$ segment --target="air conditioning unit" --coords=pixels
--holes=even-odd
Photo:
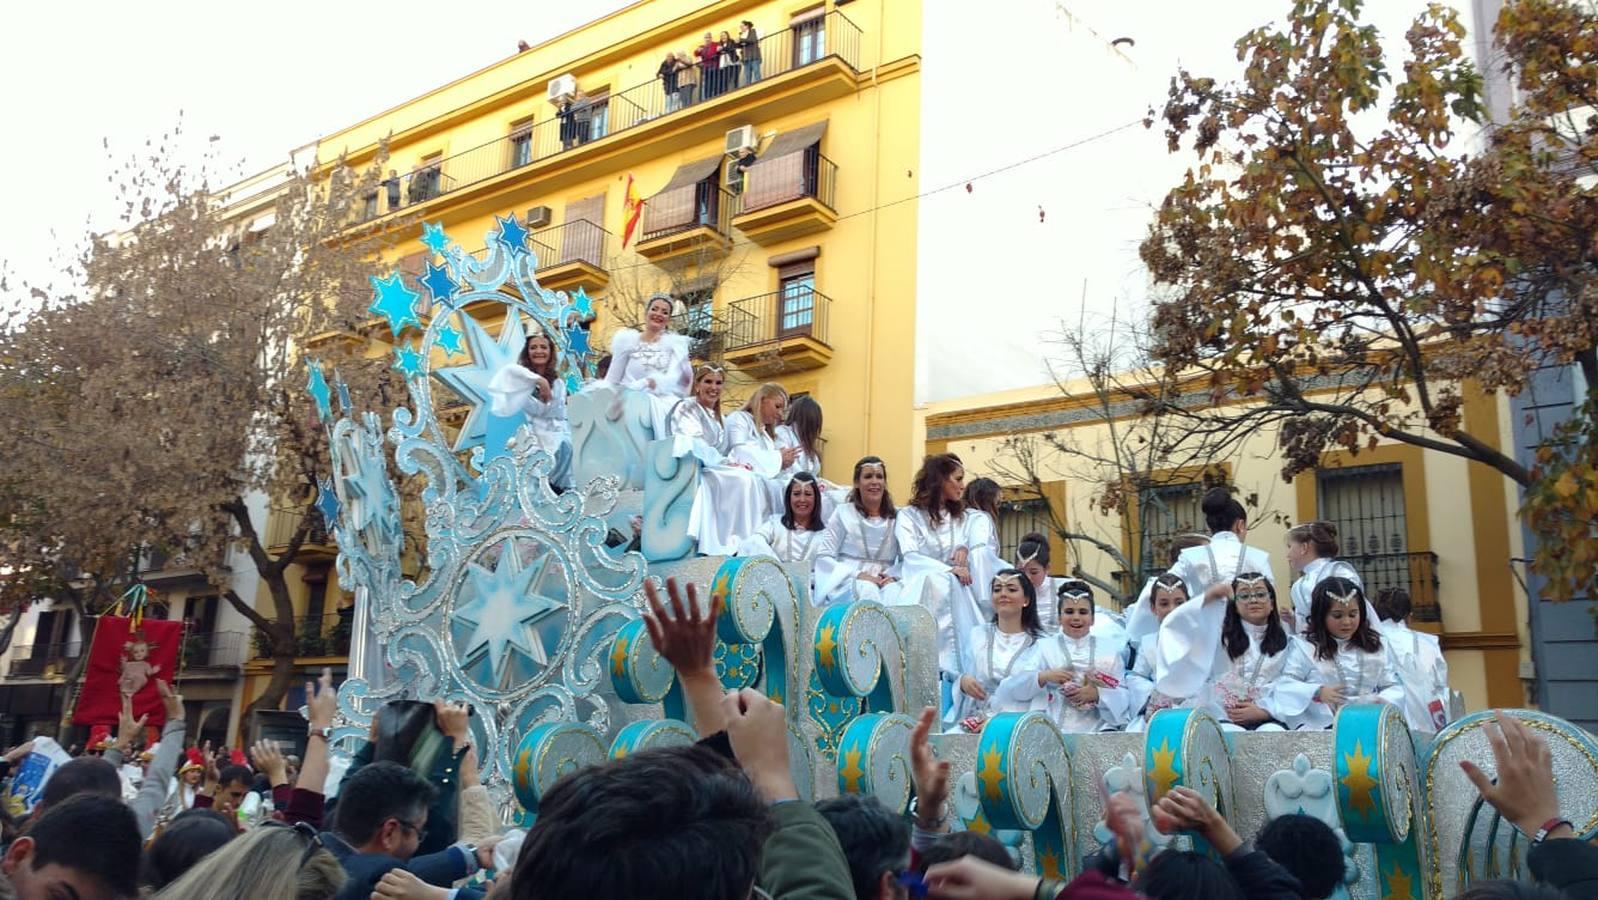
[[[746,150],[756,149],[758,145],[758,137],[753,126],[747,125],[726,132],[725,153],[729,155],[739,154]]]
[[[545,206],[538,206],[528,209],[526,216],[526,225],[530,228],[541,228],[549,225],[552,217],[551,207]]]
[[[560,103],[574,96],[577,90],[575,75],[568,73],[559,76],[549,82],[547,90],[547,100],[552,103]]]

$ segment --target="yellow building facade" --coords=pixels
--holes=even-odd
[[[1271,553],[1277,585],[1292,582],[1285,554],[1285,531],[1294,524],[1326,518],[1339,526],[1343,557],[1359,568],[1369,590],[1398,586],[1409,590],[1415,605],[1414,628],[1439,635],[1449,666],[1450,681],[1470,709],[1531,706],[1523,676],[1531,676],[1526,596],[1512,567],[1524,555],[1513,485],[1494,470],[1453,456],[1387,440],[1356,455],[1327,453],[1318,469],[1284,483],[1275,430],[1259,430],[1233,452],[1213,460],[1210,473],[1193,464],[1162,469],[1157,460],[1142,469],[1153,485],[1128,498],[1135,512],[1127,518],[1097,505],[1105,468],[1059,448],[1061,444],[1099,454],[1113,438],[1103,405],[1084,381],[934,403],[919,411],[927,453],[954,452],[966,463],[967,480],[988,475],[1012,491],[1001,513],[1001,536],[1009,548],[1021,533],[1059,525],[1115,547],[1142,570],[1126,574],[1116,558],[1086,540],[1054,541],[1052,568],[1057,575],[1079,568],[1099,581],[1138,588],[1149,573],[1166,569],[1169,538],[1183,532],[1206,531],[1198,503],[1208,474],[1218,474],[1252,500],[1248,543]],[[1497,447],[1512,445],[1506,402],[1466,388],[1465,429]],[[1136,440],[1131,414],[1116,421],[1119,440]],[[1015,447],[1031,446],[1037,455],[1029,465],[1018,464]],[[1040,484],[1023,485],[1034,472]]]

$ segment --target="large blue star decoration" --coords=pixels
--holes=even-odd
[[[451,300],[460,287],[450,276],[447,269],[430,261],[427,265],[426,273],[420,281],[427,288],[435,303],[446,303]]]
[[[315,505],[322,516],[326,528],[332,529],[336,524],[340,506],[332,480],[328,478],[319,478],[318,483],[318,495]]]
[[[450,356],[461,356],[466,355],[463,346],[461,333],[447,323],[439,324],[439,326],[435,334],[435,345],[441,348]]]
[[[409,378],[417,378],[423,374],[423,356],[415,349],[414,342],[409,342],[405,344],[394,348],[395,361],[392,366],[393,369],[400,372]]]
[[[519,312],[511,308],[497,341],[486,332],[473,316],[465,315],[461,317],[472,362],[464,365],[436,369],[432,372],[442,383],[472,407],[457,437],[454,450],[458,452],[484,444],[491,401],[487,387],[493,376],[506,366],[516,362],[526,343],[525,325]]]
[[[315,402],[319,416],[324,420],[328,419],[331,413],[330,392],[321,364],[317,361],[309,361],[309,378],[307,386],[307,390]]]
[[[585,321],[595,316],[591,298],[587,294],[583,287],[579,286],[573,300],[572,309],[578,316],[580,321]]]
[[[442,224],[437,222],[432,222],[423,224],[423,236],[420,241],[434,253],[441,256],[445,255],[449,240],[444,231]]]
[[[355,474],[343,477],[342,481],[352,500],[351,506],[355,527],[362,530],[374,525],[391,535],[398,532],[397,502],[382,459],[363,456],[358,459],[358,469]]]
[[[567,350],[572,356],[580,360],[590,351],[590,336],[587,329],[577,326],[566,329]]]
[[[506,684],[506,670],[512,649],[541,667],[549,664],[550,651],[536,626],[539,621],[565,608],[568,604],[539,592],[538,585],[549,566],[548,554],[542,555],[524,568],[515,539],[506,539],[492,571],[476,563],[468,564],[461,590],[463,601],[453,610],[452,623],[466,626],[458,631],[471,631],[465,641],[457,643],[463,667],[476,664],[485,658],[495,688]]]
[[[522,255],[527,253],[526,243],[528,236],[528,232],[519,222],[514,214],[507,216],[496,216],[496,220],[499,226],[499,231],[496,240],[514,256]]]
[[[395,273],[383,280],[372,275],[371,282],[376,295],[368,311],[387,318],[390,331],[396,337],[409,325],[421,328],[421,322],[416,312],[416,302],[421,296],[406,286],[399,273]]]

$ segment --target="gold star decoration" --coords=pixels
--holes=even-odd
[[[846,765],[838,772],[844,780],[845,791],[849,793],[859,793],[861,780],[866,774],[860,766],[861,751],[856,747],[845,751],[844,756]]]
[[[816,648],[820,665],[824,668],[830,670],[834,668],[836,664],[835,658],[836,644],[833,636],[834,628],[829,625],[821,628],[817,639]]]
[[[723,571],[714,582],[711,593],[712,608],[719,607],[726,610],[726,601],[730,591],[731,574]]]
[[[618,745],[614,750],[612,756],[613,759],[620,759],[625,758],[628,754],[628,747],[624,745]]]
[[[967,822],[967,830],[980,834],[987,835],[991,834],[992,830],[992,826],[986,819],[982,811],[979,807],[974,817]]]
[[[1363,752],[1362,742],[1356,741],[1353,754],[1343,754],[1343,761],[1348,773],[1341,780],[1342,785],[1349,791],[1350,805],[1363,816],[1368,818],[1375,810],[1375,801],[1372,793],[1380,786],[1372,776],[1370,770],[1373,760]]]
[[[1051,848],[1044,851],[1039,855],[1038,859],[1042,877],[1048,880],[1061,880],[1059,856]]]
[[[783,700],[783,694],[779,691],[773,691],[769,696],[769,698],[773,703],[782,704]]]
[[[1001,767],[1002,755],[995,747],[991,747],[982,757],[982,767],[977,774],[978,779],[982,782],[985,795],[992,799],[998,799],[1002,796],[1001,789],[1005,776]]]
[[[619,678],[624,676],[629,644],[629,639],[625,637],[618,637],[611,658],[613,675]]]
[[[1163,738],[1161,746],[1153,752],[1155,764],[1148,775],[1153,789],[1151,801],[1158,801],[1175,786],[1181,777],[1175,770],[1175,752],[1169,747],[1169,738]]]
[[[1383,900],[1409,900],[1414,896],[1412,879],[1396,862],[1391,873],[1383,873],[1383,878],[1386,884],[1386,889],[1383,895]]]

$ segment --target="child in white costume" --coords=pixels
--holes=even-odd
[[[1005,569],[996,574],[990,586],[996,613],[990,622],[973,627],[962,642],[965,652],[954,698],[952,719],[965,731],[977,732],[992,714],[1003,712],[1023,712],[1033,708],[1031,698],[1001,691],[1001,685],[1016,672],[1023,672],[1042,636],[1038,618],[1036,597],[1029,581],[1016,570]]]
[[[1151,580],[1144,597],[1137,602],[1128,618],[1129,641],[1135,640],[1136,651],[1128,673],[1128,689],[1131,693],[1129,707],[1135,715],[1126,730],[1137,732],[1144,730],[1148,719],[1160,710],[1183,705],[1185,698],[1171,698],[1157,691],[1154,683],[1160,623],[1177,607],[1189,599],[1184,581],[1171,573],[1164,573]],[[1137,637],[1133,637],[1133,628],[1139,629]]]
[[[1046,634],[1057,633],[1059,629],[1057,613],[1051,600],[1057,597],[1059,580],[1048,574],[1050,565],[1050,547],[1047,536],[1039,532],[1030,532],[1022,537],[1018,544],[1015,565],[1031,582],[1036,596],[1046,599],[1039,611],[1040,624]]]
[[[1381,619],[1377,626],[1397,665],[1399,677],[1405,688],[1405,717],[1411,729],[1427,732],[1436,732],[1446,725],[1449,719],[1450,693],[1446,660],[1435,635],[1411,629],[1408,624],[1412,611],[1412,602],[1407,591],[1395,588],[1382,591],[1375,604],[1380,611]]]
[[[1308,727],[1331,728],[1337,711],[1344,705],[1386,702],[1404,709],[1406,693],[1392,655],[1375,626],[1366,615],[1366,602],[1361,589],[1350,580],[1334,576],[1321,581],[1313,591],[1307,640],[1313,649],[1314,661],[1322,683],[1309,719]]]
[[[1133,694],[1127,683],[1124,630],[1095,628],[1096,608],[1090,587],[1084,582],[1068,578],[1059,587],[1057,612],[1062,632],[1043,638],[1023,661],[1026,669],[1003,680],[995,696],[999,703],[1028,702],[1031,708],[1047,712],[1064,733],[1090,733],[1123,728],[1130,717]]]
[[[1246,512],[1223,486],[1209,489],[1201,502],[1212,535],[1208,544],[1184,549],[1169,571],[1185,580],[1190,598],[1201,599],[1211,587],[1228,585],[1242,572],[1262,573],[1275,586],[1271,572],[1269,555],[1264,551],[1244,543],[1248,529]],[[1218,609],[1215,614],[1217,627],[1220,613]]]
[[[886,486],[885,464],[879,457],[867,456],[858,461],[854,467],[853,488],[844,502],[829,517],[815,558],[813,604],[821,605],[867,599],[890,605],[916,602],[914,597],[905,598],[900,578],[902,567],[899,548],[895,535],[896,510]]]
[[[1327,577],[1338,576],[1348,579],[1363,591],[1364,587],[1358,572],[1347,562],[1336,558],[1340,550],[1336,525],[1329,522],[1310,522],[1297,525],[1288,531],[1286,538],[1286,553],[1290,568],[1297,576],[1291,587],[1292,608],[1296,633],[1308,634],[1311,599],[1314,588]],[[1375,622],[1374,609],[1368,607],[1366,611]]]

